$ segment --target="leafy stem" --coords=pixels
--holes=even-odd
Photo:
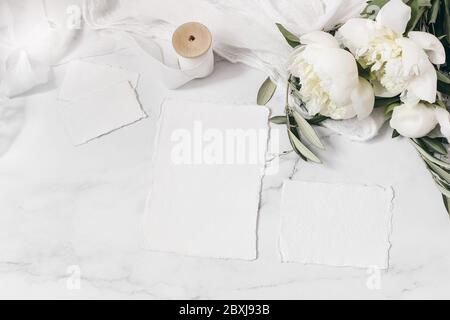
[[[448,160],[448,140],[440,138],[423,137],[418,139],[411,139],[413,145],[426,165],[437,187],[441,193],[446,210],[450,214],[450,163]]]

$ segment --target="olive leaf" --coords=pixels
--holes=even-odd
[[[400,101],[400,97],[398,96],[390,98],[378,98],[378,96],[375,100],[375,103],[374,108],[379,108],[383,107],[385,108],[390,105],[397,102],[398,104]]]
[[[428,139],[438,141],[438,139],[432,139],[426,136],[427,140],[423,138],[414,140],[412,138],[413,144],[423,160],[432,176],[435,183],[442,196],[443,201],[448,214],[450,215],[450,163],[440,160],[436,158],[419,145],[420,141],[423,145],[425,141],[429,142]]]
[[[298,126],[300,133],[312,144],[318,148],[323,149],[321,150],[325,149],[324,145],[323,144],[318,136],[316,132],[308,122],[308,121],[303,118],[300,114],[300,113],[295,110],[294,109],[292,114]]]
[[[312,125],[318,125],[322,123],[324,121],[328,119],[329,119],[329,117],[319,114],[318,114],[313,117],[309,119],[307,119],[308,123]]]
[[[447,37],[447,43],[449,43],[450,39],[450,0],[444,0],[444,11],[443,15],[444,17],[443,19],[444,31]]]
[[[392,137],[393,139],[399,137],[400,135],[400,133],[396,130],[394,128],[392,135]]]
[[[305,158],[313,162],[321,164],[323,162],[311,151],[293,134],[291,130],[288,130],[289,137],[292,142],[294,147],[295,147],[296,151],[300,152]]]
[[[443,93],[441,94],[450,95],[450,85],[444,83],[440,81],[438,81],[437,87],[437,91]]]
[[[282,24],[278,23],[276,23],[276,25],[281,33],[282,34],[289,45],[294,48],[300,45],[301,43],[298,37],[291,32],[286,29]]]
[[[440,70],[437,70],[437,76],[438,80],[446,84],[450,84],[450,75],[447,73]]]
[[[437,20],[439,13],[441,4],[441,0],[434,0],[432,7],[429,13],[428,24],[435,24]]]
[[[367,2],[367,6],[363,11],[361,15],[368,18],[375,19],[378,12],[389,0],[370,0]]]
[[[271,123],[282,125],[287,124],[287,120],[286,116],[275,116],[271,118],[270,117],[270,122],[273,122]]]
[[[257,99],[257,104],[260,105],[265,105],[270,101],[273,96],[275,92],[277,87],[276,84],[274,84],[270,78],[269,76],[263,83],[258,92]]]
[[[450,183],[450,173],[446,170],[438,166],[432,162],[424,158],[423,158],[426,163],[430,169],[442,179],[446,181],[448,183]]]
[[[448,197],[444,195],[442,195],[443,200],[444,204],[445,207],[450,217],[450,197]]]
[[[446,169],[450,169],[450,163],[442,161],[443,160],[438,159],[429,153],[424,149],[420,146],[418,142],[414,140],[412,140],[414,145],[416,149],[420,154],[422,156],[426,159],[437,165]]]
[[[437,70],[438,86],[437,88],[439,92],[444,93],[442,94],[450,95],[450,77],[449,73],[445,72],[441,70]]]
[[[450,190],[446,189],[448,188],[442,184],[437,178],[433,176],[435,183],[437,186],[442,195],[444,195],[446,197],[450,197]]]
[[[417,24],[424,14],[432,5],[430,0],[411,0],[407,3],[411,8],[411,18],[408,24],[407,28],[407,32],[414,30]]]
[[[433,153],[437,153],[441,155],[448,155],[448,151],[442,142],[437,139],[433,139],[429,137],[424,137],[419,139],[418,138],[419,143],[427,150]]]
[[[394,110],[394,109],[400,105],[400,102],[395,102],[391,103],[387,105],[384,113],[386,117],[391,117]]]

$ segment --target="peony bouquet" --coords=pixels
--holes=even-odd
[[[443,197],[445,206],[450,214],[450,162],[448,158],[448,148],[450,136],[450,114],[447,109],[450,86],[449,67],[446,62],[446,54],[450,48],[450,0],[371,0],[359,19],[354,17],[330,32],[316,31],[298,37],[287,30],[281,25],[276,25],[293,50],[288,66],[289,75],[287,83],[285,116],[272,117],[271,122],[287,126],[288,134],[293,150],[306,161],[321,162],[312,148],[325,148],[313,127],[328,119],[340,121],[353,118],[364,119],[370,116],[374,108],[384,108],[385,116],[393,130],[393,139],[401,136],[409,138],[426,165]],[[258,104],[267,104],[277,87],[267,78],[258,94]]]

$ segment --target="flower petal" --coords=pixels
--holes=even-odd
[[[336,36],[339,42],[349,49],[354,55],[358,56],[360,52],[365,50],[368,47],[369,43],[375,34],[375,25],[374,21],[367,19],[358,18],[354,18],[349,20],[337,31]]]
[[[429,67],[420,70],[420,75],[416,76],[409,84],[407,88],[408,94],[412,94],[419,99],[426,101],[430,103],[435,103],[436,99],[437,91],[437,76],[436,71],[431,63],[429,63]]]
[[[304,45],[315,45],[319,47],[328,48],[339,48],[339,44],[336,38],[334,37],[329,33],[328,33],[321,31],[314,31],[309,33],[308,33],[300,37],[300,42]]]
[[[390,123],[391,127],[397,130],[402,136],[410,138],[420,138],[427,135],[429,133],[436,127],[437,123],[435,113],[435,109],[432,107],[428,107],[422,103],[415,105],[408,105],[404,104],[395,108]]]
[[[406,30],[407,25],[411,17],[411,8],[407,5],[401,0],[391,0],[383,6],[379,12],[376,19],[378,25],[387,27],[399,34],[403,34]]]
[[[436,99],[437,89],[437,76],[435,68],[429,60],[424,50],[413,41],[407,38],[402,38],[397,40],[397,42],[402,48],[402,61],[404,72],[406,76],[412,76],[407,87],[408,94],[412,94],[419,99],[432,103],[434,103]]]
[[[437,37],[432,34],[424,32],[413,31],[408,33],[408,37],[423,49],[424,49],[430,60],[434,64],[444,64],[446,61],[446,55],[444,47],[441,42]]]
[[[403,67],[404,75],[417,75],[421,68],[426,68],[431,64],[428,57],[423,49],[413,41],[410,39],[402,37],[396,40],[396,42],[402,49],[402,63]]]
[[[358,71],[356,62],[352,54],[345,50],[333,48],[320,48],[309,46],[307,46],[303,53],[304,59],[314,68],[314,72],[318,75],[321,80],[321,85],[326,89],[330,96],[330,98],[336,105],[344,106],[351,103],[351,93],[358,84]]]
[[[438,107],[435,111],[436,117],[439,124],[441,128],[441,132],[443,136],[450,140],[450,114],[446,109]]]
[[[372,112],[374,107],[375,99],[374,92],[371,84],[364,78],[360,77],[359,80],[359,84],[357,88],[353,92],[351,97],[352,99],[352,106],[358,117],[358,119],[364,119],[368,117]]]
[[[400,94],[402,92],[400,91],[390,91],[385,88],[378,80],[375,79],[371,81],[373,86],[374,93],[376,97],[387,98],[391,98],[396,96]]]

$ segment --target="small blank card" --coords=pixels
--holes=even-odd
[[[280,249],[283,262],[298,262],[306,264],[319,264],[335,266],[388,268],[389,258],[391,223],[393,192],[391,188],[385,189],[378,186],[315,183],[295,181],[286,181],[283,186],[281,212],[282,218],[282,223],[280,239]]]
[[[131,83],[132,87],[136,89],[140,75],[138,73],[115,67],[76,60],[69,63],[67,69],[66,74],[58,95],[58,100],[69,101],[75,101],[87,96],[94,92],[100,91],[122,82],[127,81]]]
[[[140,104],[135,90],[138,84],[140,74],[120,68],[81,61],[73,61],[68,66],[64,80],[58,94],[58,98],[61,102],[62,117],[67,131],[74,145],[80,145],[107,134],[147,117]]]
[[[262,106],[226,105],[170,100],[163,104],[154,162],[154,178],[151,191],[147,203],[144,225],[149,250],[174,253],[191,256],[229,259],[256,260],[257,218],[262,177],[264,173],[268,133],[268,110]]]
[[[109,88],[93,93],[86,97],[71,103],[66,103],[62,104],[62,117],[69,135],[72,141],[76,145],[80,145],[142,119],[147,116],[141,107],[137,99],[135,91],[129,82],[125,81],[111,86]]]

